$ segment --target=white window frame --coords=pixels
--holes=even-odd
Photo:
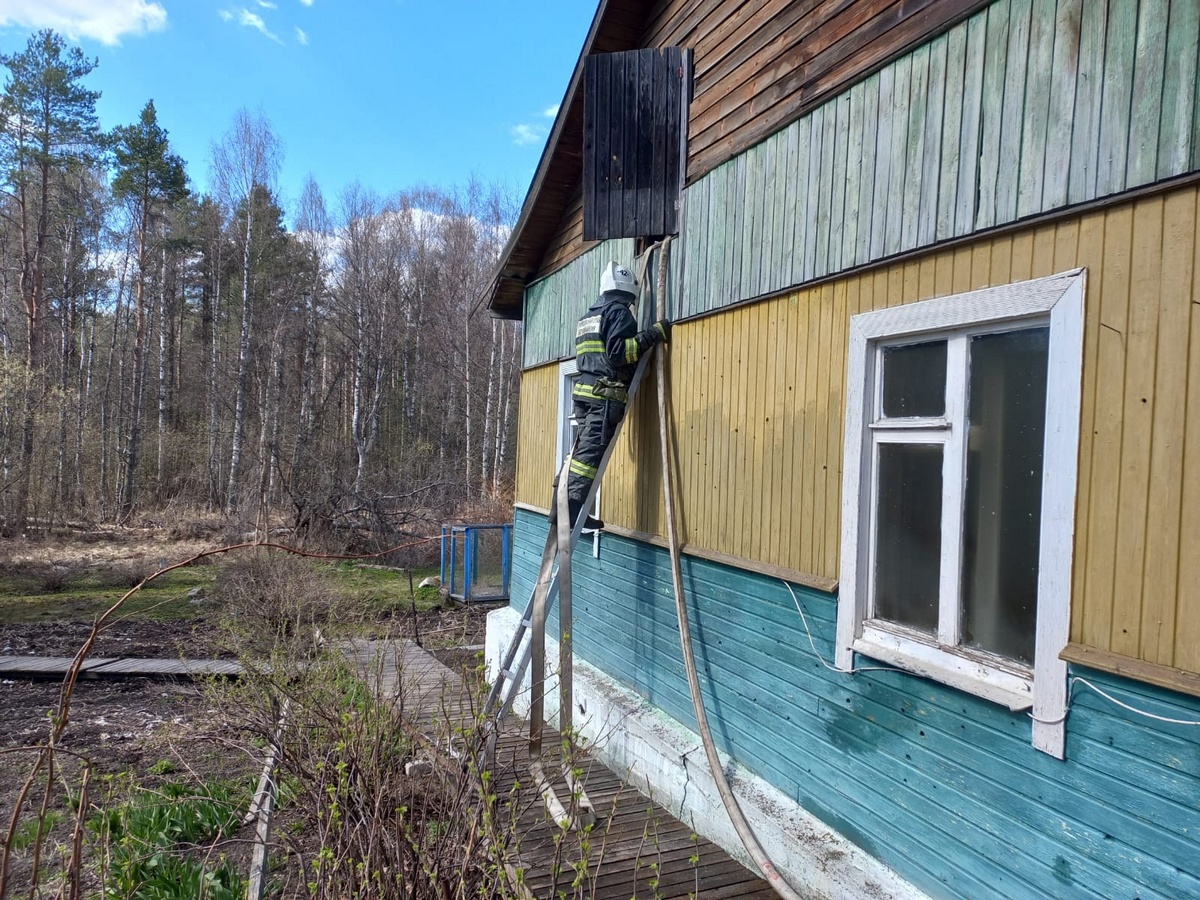
[[[1048,277],[854,315],[850,324],[843,475],[842,542],[838,608],[836,662],[839,668],[851,672],[857,652],[1018,710],[1033,709],[1033,746],[1060,759],[1064,754],[1068,664],[1058,657],[1068,641],[1082,377],[1083,323],[1086,270],[1078,269]],[[1049,324],[1049,341],[1035,650],[1033,668],[1000,656],[957,645],[958,617],[939,608],[939,640],[917,630],[868,618],[873,573],[871,525],[875,503],[873,448],[887,439],[947,444],[946,459],[961,460],[962,432],[964,385],[948,384],[945,417],[873,423],[881,384],[876,362],[881,347],[953,335],[993,332]],[[958,592],[957,584],[945,585],[950,575],[957,579],[962,509],[943,509],[943,548],[957,557],[943,567],[943,591]],[[960,379],[966,365],[955,365],[953,340],[948,345],[947,379]]]

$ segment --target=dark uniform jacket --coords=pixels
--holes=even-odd
[[[627,400],[627,388],[633,377],[638,359],[660,339],[653,328],[638,331],[637,323],[630,309],[631,295],[620,291],[611,291],[600,295],[579,321],[576,336],[576,356],[579,378],[573,390],[573,398],[585,400],[616,400],[623,403]]]

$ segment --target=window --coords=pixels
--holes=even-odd
[[[1084,272],[1079,270],[1046,278],[861,314],[851,319],[843,492],[843,538],[838,621],[837,665],[849,671],[856,652],[935,679],[1016,710],[1033,710],[1036,747],[1061,758],[1066,694],[1066,664],[1057,658],[1067,641],[1081,379]]]

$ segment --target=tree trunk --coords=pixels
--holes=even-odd
[[[253,200],[252,191],[246,194],[246,227],[242,263],[242,316],[239,340],[238,367],[235,394],[233,431],[231,446],[227,501],[227,511],[231,514],[236,514],[239,508],[240,466],[243,447],[246,409],[246,396],[250,371],[250,352],[252,309],[250,299],[251,246],[253,219]]]

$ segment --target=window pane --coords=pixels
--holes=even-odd
[[[875,590],[875,613],[877,617],[933,632],[937,628],[941,539],[942,479],[943,445],[901,444],[879,444]]]
[[[947,356],[947,345],[944,340],[924,343],[885,347],[883,351],[883,416],[888,417],[934,417],[944,415]]]
[[[1037,586],[1049,330],[1040,328],[974,337],[970,344],[969,423],[962,582],[963,610],[963,642],[1032,664],[1036,629]]]

